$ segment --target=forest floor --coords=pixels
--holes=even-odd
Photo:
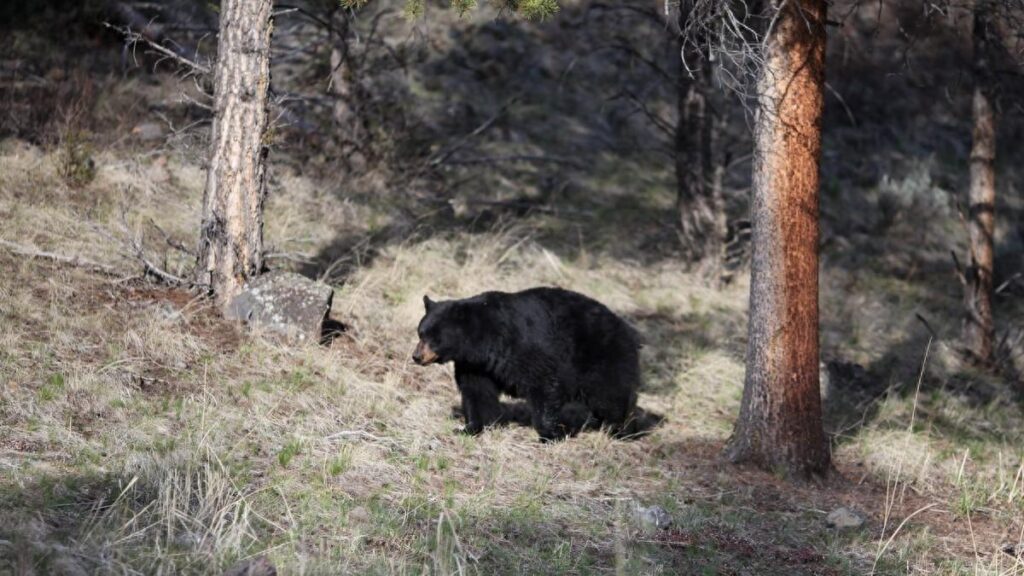
[[[954,308],[957,286],[937,297],[920,289],[934,280],[823,266],[824,360],[856,361],[867,367],[827,389],[836,470],[824,484],[793,485],[765,472],[725,463],[720,452],[736,416],[742,383],[747,280],[721,290],[669,260],[645,263],[590,250],[584,234],[571,254],[544,243],[551,215],[529,215],[482,230],[419,231],[356,266],[337,290],[333,315],[350,328],[330,344],[284,349],[221,320],[188,292],[129,278],[138,267],[114,240],[145,230],[151,217],[172,237],[187,243],[197,225],[203,171],[180,156],[99,154],[99,175],[85,188],[68,188],[57,174],[54,154],[13,140],[0,147],[0,213],[5,223],[2,239],[57,253],[82,256],[125,270],[125,279],[0,250],[0,382],[0,573],[217,573],[243,559],[266,555],[283,573],[736,574],[1017,574],[1024,527],[1024,414],[1006,382],[963,366],[945,341],[930,343],[915,311],[941,326],[939,309]],[[512,290],[546,283],[589,293],[629,319],[645,334],[643,407],[667,417],[647,438],[619,442],[598,431],[544,446],[529,428],[510,426],[467,438],[450,414],[458,399],[449,367],[418,368],[409,361],[424,294],[454,298],[493,288]],[[374,208],[320,193],[314,181],[279,171],[268,210],[268,241],[280,252],[309,253],[331,242],[335,231],[368,225]],[[825,514],[843,505],[867,518],[862,528],[839,531],[826,527]],[[655,505],[672,515],[671,528],[653,531],[638,520],[636,509]]]
[[[129,63],[118,41],[87,30],[79,50],[46,39],[65,30],[42,18],[39,29],[0,38],[0,88],[5,110],[0,150],[0,574],[218,574],[262,555],[284,574],[1024,574],[1024,354],[1010,349],[997,373],[963,364],[956,348],[962,295],[948,253],[966,253],[955,206],[967,174],[967,102],[953,91],[939,99],[917,75],[943,66],[918,66],[903,76],[885,71],[883,58],[903,53],[882,42],[904,32],[850,23],[834,32],[832,41],[860,55],[859,29],[878,47],[870,60],[830,59],[830,88],[845,100],[826,104],[822,197],[821,330],[823,389],[835,469],[823,483],[799,484],[724,460],[721,453],[737,415],[743,382],[748,279],[743,272],[728,286],[682,264],[673,225],[674,177],[666,133],[650,119],[675,113],[674,87],[611,40],[669,55],[663,23],[641,25],[646,16],[565,0],[562,16],[540,26],[494,20],[493,12],[463,19],[435,10],[415,34],[397,14],[383,18],[377,37],[390,45],[365,61],[381,117],[409,125],[372,124],[377,131],[407,138],[356,175],[336,168],[326,134],[281,130],[272,144],[266,234],[271,267],[296,269],[336,286],[332,316],[348,329],[328,344],[284,348],[218,318],[201,298],[142,277],[137,249],[170,274],[187,274],[199,224],[207,115],[180,93],[190,89],[162,68]],[[629,320],[644,335],[642,407],[666,418],[649,436],[625,442],[594,431],[563,442],[541,445],[531,429],[511,425],[465,437],[451,411],[459,401],[450,367],[419,367],[410,362],[424,295],[443,298],[554,284],[589,294]],[[1020,269],[1022,196],[1019,146],[1000,156],[997,252],[999,271]],[[730,215],[745,215],[749,169],[745,110],[726,100],[731,123],[723,138],[734,153],[725,182]],[[1024,294],[1012,285],[995,300],[998,330],[1014,343],[1024,314]],[[292,13],[275,22],[275,42],[289,58],[316,44]],[[866,519],[859,529],[829,529],[824,518],[842,506]],[[325,70],[274,69],[275,84],[306,73],[322,99]],[[672,526],[651,529],[637,512],[657,505],[670,514]],[[25,254],[41,251],[79,259],[77,266]],[[392,179],[400,169],[434,178]]]

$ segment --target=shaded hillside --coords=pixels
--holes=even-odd
[[[349,329],[326,346],[282,347],[218,319],[204,300],[146,277],[138,256],[183,275],[195,260],[209,119],[202,85],[140,46],[132,50],[100,21],[115,17],[97,4],[73,11],[66,2],[20,16],[0,43],[0,321],[0,573],[221,573],[264,556],[282,573],[437,574],[1021,574],[1024,522],[1020,340],[997,374],[964,365],[955,350],[962,296],[948,253],[966,250],[957,205],[966,185],[969,124],[956,34],[928,30],[912,8],[893,16],[867,4],[831,29],[822,188],[822,373],[836,472],[827,484],[792,486],[771,474],[729,464],[720,455],[738,412],[746,344],[747,276],[721,288],[680,261],[673,214],[675,187],[669,131],[676,121],[671,39],[651,5],[566,1],[559,16],[538,24],[500,17],[486,7],[463,18],[433,6],[422,21],[403,20],[398,1],[378,1],[352,17],[349,39],[361,121],[356,128],[339,122],[330,86],[332,35],[304,12],[281,6],[275,29],[274,118],[266,233],[270,265],[324,278],[336,288],[333,315]],[[459,399],[449,367],[418,368],[410,362],[424,295],[454,297],[556,284],[592,295],[629,320],[644,335],[642,407],[668,416],[649,437],[626,443],[596,432],[544,446],[530,429],[510,425],[473,438],[459,434],[452,409]],[[1009,105],[1000,132],[998,238],[1000,282],[1021,268],[1020,120]],[[721,144],[732,160],[724,182],[730,219],[746,219],[749,178],[749,107],[734,94],[720,93],[713,104],[728,120]],[[214,53],[203,9],[164,29],[203,62]],[[996,298],[998,330],[1012,345],[1024,316],[1020,285],[1010,283]],[[842,506],[866,520],[860,528],[836,530],[824,518]],[[167,23],[172,3],[144,5],[145,17]],[[643,513],[657,506],[673,523],[653,530]],[[98,266],[67,266],[43,253],[87,258]],[[320,19],[335,3],[295,4]]]

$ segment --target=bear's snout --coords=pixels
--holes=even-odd
[[[424,340],[420,340],[415,349],[412,357],[414,362],[422,366],[428,365],[434,362],[438,359],[438,356]]]

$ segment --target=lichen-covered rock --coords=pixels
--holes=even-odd
[[[665,530],[671,527],[673,523],[673,518],[665,509],[658,505],[653,505],[649,507],[644,507],[637,503],[635,512],[637,520],[641,528],[646,532],[652,532],[660,530]]]
[[[274,337],[293,342],[319,342],[323,325],[332,305],[333,291],[331,287],[291,272],[271,272],[260,276],[245,285],[242,292],[231,301],[227,314],[229,318],[240,320]]]
[[[846,529],[855,529],[861,527],[865,521],[861,515],[854,511],[845,507],[841,507],[835,509],[828,514],[826,518],[826,526],[830,528],[841,530]]]

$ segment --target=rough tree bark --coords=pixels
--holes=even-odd
[[[963,343],[971,355],[981,363],[990,363],[993,355],[994,329],[992,305],[993,283],[993,251],[995,192],[996,123],[989,69],[990,41],[988,14],[983,0],[978,0],[974,7],[973,21],[974,85],[972,104],[973,138],[970,160],[969,212],[968,218],[969,240],[969,253],[968,266],[963,273],[965,314],[962,333]]]
[[[818,206],[819,164],[825,71],[825,0],[774,0],[769,4],[771,27],[766,33],[764,59],[758,82],[758,109],[754,132],[753,198],[751,207],[753,248],[746,374],[740,413],[726,454],[733,462],[749,462],[787,476],[806,478],[825,474],[829,470],[830,450],[823,429],[819,382],[818,302]]]
[[[196,283],[207,286],[223,310],[240,290],[245,281],[263,272],[263,208],[266,195],[266,169],[268,114],[268,92],[270,81],[270,52],[272,0],[222,0],[220,7],[218,50],[214,86],[214,116],[211,134],[209,165],[205,189]]]

